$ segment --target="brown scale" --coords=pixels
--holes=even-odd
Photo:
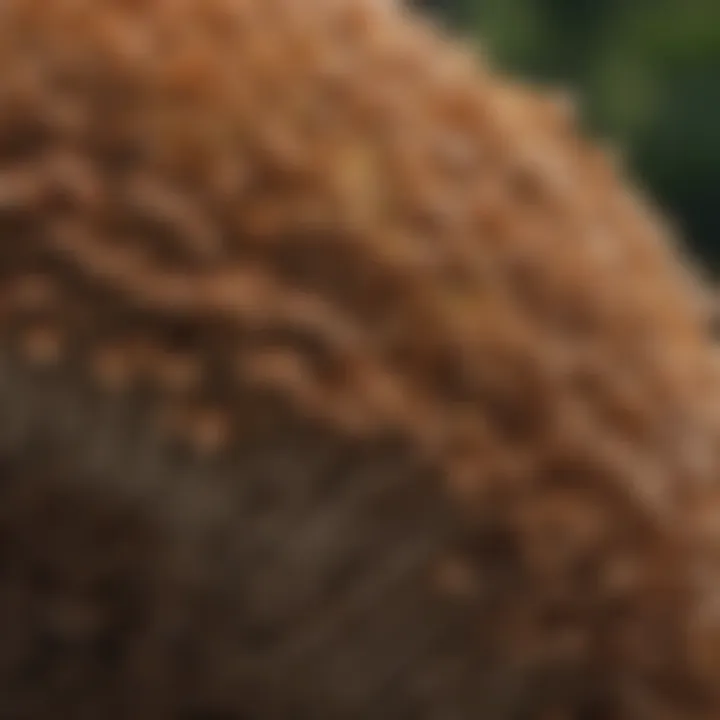
[[[625,177],[619,159],[582,139],[571,98],[523,86],[391,0],[4,0],[0,19],[0,717],[285,720],[405,719],[710,720],[719,716],[718,522],[713,518],[720,451],[719,382],[709,294],[662,219]]]

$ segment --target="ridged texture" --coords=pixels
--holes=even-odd
[[[272,718],[569,718],[621,720],[716,718],[717,614],[718,371],[706,293],[661,221],[597,148],[582,141],[566,101],[518,86],[392,2],[354,0],[3,0],[0,13],[0,432],[7,512],[0,517],[7,562],[0,553],[0,588],[14,588],[15,604],[0,605],[0,630],[16,629],[17,644],[0,651],[0,713],[4,717],[85,717]],[[89,528],[71,555],[90,577],[106,560],[83,557],[87,545],[106,543],[110,583],[142,587],[135,626],[70,625],[69,637],[112,636],[120,662],[93,661],[108,677],[95,683],[66,637],[53,662],[79,671],[36,676],[25,655],[41,641],[17,629],[50,622],[20,611],[53,596],[22,574],[35,561],[61,577],[61,540],[26,553],[49,504]],[[128,549],[129,565],[112,565],[112,545],[91,523],[127,510],[140,520],[115,519],[125,536],[161,550]],[[366,577],[335,597],[326,587],[345,566],[368,568]],[[364,606],[368,632],[316,620]],[[270,610],[272,593],[310,597],[305,605]],[[167,607],[183,607],[167,634],[152,629]],[[196,670],[177,670],[174,643],[186,644]],[[386,578],[399,589],[368,597]],[[202,614],[198,599],[225,609]],[[235,636],[222,622],[241,624]]]

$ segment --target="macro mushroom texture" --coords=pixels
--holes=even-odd
[[[10,720],[346,720],[713,720],[720,716],[718,467],[720,460],[719,379],[709,290],[667,224],[606,151],[586,141],[565,98],[514,81],[437,27],[391,0],[3,0],[0,4],[0,717]]]

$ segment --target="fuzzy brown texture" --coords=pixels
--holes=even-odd
[[[1,0],[0,5],[0,718],[11,720],[130,718],[137,720],[712,720],[720,716],[718,467],[720,462],[719,378],[706,292],[659,219],[597,148],[581,140],[566,102],[513,83],[393,2],[365,0]]]

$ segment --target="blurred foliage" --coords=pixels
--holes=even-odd
[[[571,87],[577,92],[586,123],[594,133],[617,142],[635,173],[681,227],[689,243],[717,274],[720,270],[720,0],[417,0],[416,4],[435,12],[466,34],[474,35],[503,67],[533,79]]]

